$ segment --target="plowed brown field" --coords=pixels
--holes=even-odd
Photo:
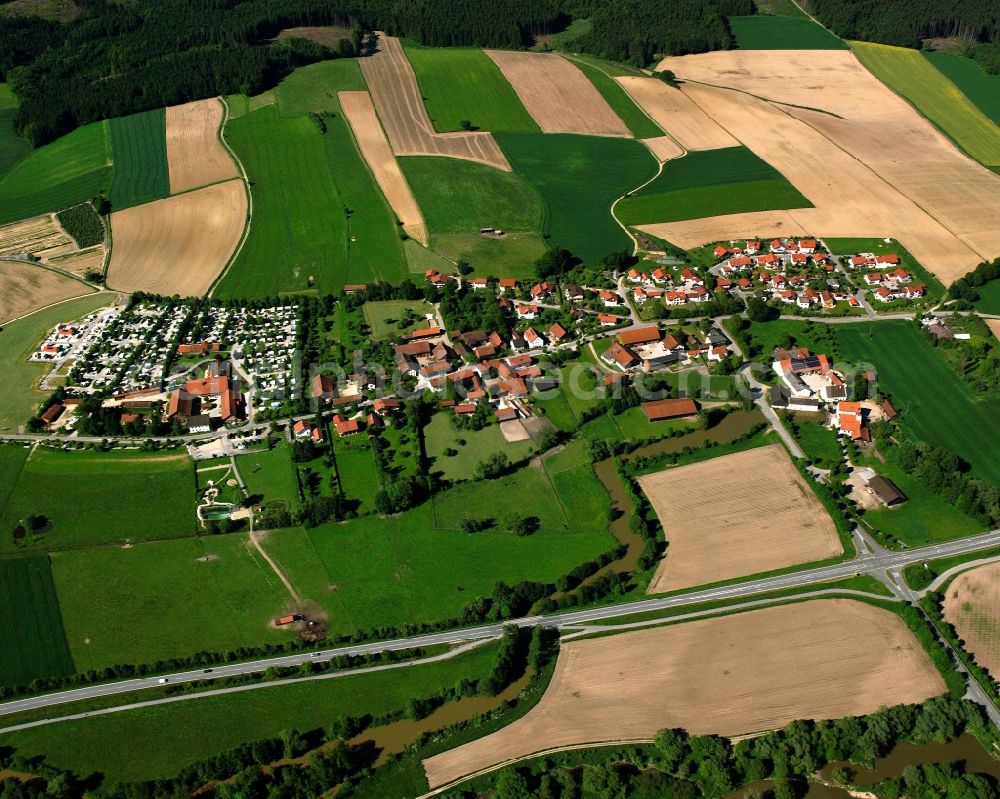
[[[706,150],[739,146],[739,142],[709,117],[681,91],[668,85],[656,78],[632,77],[620,77],[616,79],[637,104],[663,129],[672,136],[687,150]]]
[[[556,54],[500,50],[486,50],[487,54],[497,65],[539,127],[546,133],[574,133],[600,136],[631,137],[630,131],[584,74],[573,64]]]
[[[358,60],[379,116],[395,155],[437,155],[481,162],[508,171],[512,167],[489,132],[463,132],[442,134],[435,131],[425,108],[413,70],[398,39],[379,34],[376,54]]]
[[[62,300],[93,293],[93,289],[81,282],[64,276],[43,267],[16,261],[0,260],[0,325],[9,321]]]
[[[944,603],[944,616],[953,625],[965,644],[965,648],[972,653],[978,663],[990,672],[994,679],[1000,679],[1000,562],[975,568],[958,576],[948,588]]]
[[[113,246],[107,282],[110,287],[125,291],[144,291],[169,295],[195,296],[204,294],[226,265],[241,237],[247,217],[246,193],[242,180],[232,180],[113,213],[111,219]]]
[[[942,679],[903,621],[893,613],[860,602],[836,599],[818,600],[564,644],[552,681],[539,703],[522,718],[495,733],[423,761],[428,780],[433,788],[488,767],[550,748],[575,744],[648,739],[664,727],[682,727],[695,734],[737,735],[781,728],[793,719],[822,719],[870,713],[885,705],[919,702],[946,690]]]
[[[660,593],[730,579],[840,555],[844,552],[832,519],[791,462],[782,446],[774,444],[638,477],[664,529],[668,547],[646,592]]]
[[[166,137],[170,190],[174,194],[201,186],[239,176],[236,165],[219,140],[218,131],[221,124],[223,108],[218,99],[207,99],[166,108]]]
[[[982,260],[1000,255],[1000,177],[968,158],[924,118],[864,69],[852,53],[845,51],[736,51],[666,58],[659,67],[673,70],[683,80],[682,91],[723,128],[784,174],[816,207],[789,212],[808,232],[822,236],[894,236],[947,285]],[[706,241],[728,237],[723,233],[707,237]]]
[[[345,91],[337,93],[343,112],[351,127],[361,153],[407,234],[427,246],[428,234],[421,212],[409,185],[398,164],[383,130],[368,92],[360,91]]]

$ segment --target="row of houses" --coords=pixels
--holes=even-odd
[[[654,324],[621,331],[611,345],[600,357],[604,362],[625,372],[636,370],[648,372],[673,364],[685,365],[698,358],[705,357],[709,362],[723,360],[732,354],[730,340],[720,331],[714,327],[701,339],[691,336],[676,335],[671,332],[664,333]]]

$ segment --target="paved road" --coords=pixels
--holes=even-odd
[[[577,627],[595,621],[719,600],[747,597],[765,592],[807,586],[866,573],[882,581],[888,571],[912,563],[984,550],[1000,545],[1000,529],[979,535],[934,545],[895,552],[878,548],[855,559],[787,574],[750,580],[726,586],[693,591],[677,595],[544,616],[524,617],[506,623],[520,626],[549,625],[560,628]],[[501,635],[504,624],[493,624],[384,641],[373,642],[211,667],[211,677],[220,678],[260,672],[268,668],[297,666],[303,663],[324,661],[339,655],[366,654],[440,644],[460,643]],[[156,687],[161,684],[158,677],[146,677],[83,687],[57,693],[30,697],[0,704],[0,715],[92,698],[107,696]],[[170,683],[179,683],[208,678],[205,669],[195,669],[166,675]]]

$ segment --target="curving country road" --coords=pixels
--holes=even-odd
[[[914,594],[888,577],[888,573],[898,573],[908,564],[986,550],[1000,545],[1000,529],[952,541],[896,552],[876,546],[862,536],[861,554],[853,559],[790,573],[760,578],[668,596],[543,616],[524,617],[506,622],[333,648],[237,663],[211,665],[210,676],[215,679],[261,672],[272,667],[292,667],[311,662],[322,662],[340,655],[357,655],[443,644],[458,644],[501,635],[504,625],[531,626],[542,624],[563,629],[579,628],[596,621],[720,600],[735,599],[783,589],[798,588],[866,574],[887,584],[899,598],[913,601]],[[0,704],[0,715],[53,706],[65,703],[159,687],[163,678],[172,684],[208,679],[207,669],[195,669],[159,676],[145,677],[82,687],[60,692],[29,697]],[[1000,713],[980,691],[976,698],[985,702],[991,717],[1000,727]],[[974,694],[977,684],[970,680],[970,693]]]

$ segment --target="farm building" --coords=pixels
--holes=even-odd
[[[650,422],[658,421],[689,416],[697,414],[698,409],[694,401],[690,399],[665,399],[643,403],[641,407]]]
[[[906,495],[890,480],[881,476],[877,475],[868,480],[868,487],[879,501],[887,507],[895,507],[901,504],[907,500]]]

